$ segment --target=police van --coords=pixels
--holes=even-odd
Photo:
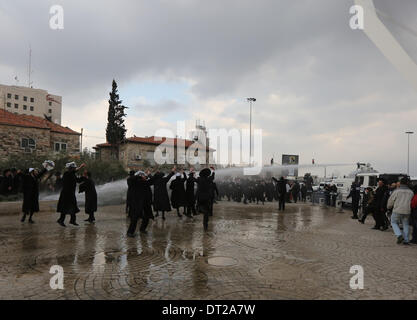
[[[363,195],[364,190],[369,187],[376,189],[379,179],[383,178],[388,185],[400,181],[404,177],[409,177],[405,174],[399,173],[386,174],[388,173],[368,172],[370,173],[360,173],[356,174],[355,178],[343,178],[335,179],[331,182],[336,185],[339,194],[341,194],[341,199],[343,203],[347,205],[351,205],[351,198],[347,199],[348,194],[349,195],[352,183],[352,182],[356,182],[360,187],[361,192]]]
[[[403,178],[405,177],[409,178],[410,177],[406,174],[402,173],[389,173],[391,174],[383,173],[385,174],[379,173],[359,173],[361,174],[357,174],[355,178],[355,182],[360,185],[361,189],[361,193],[362,192],[368,187],[372,187],[374,190],[377,186],[378,180],[380,179],[384,179],[386,184],[389,185],[393,183],[395,183],[399,181]]]

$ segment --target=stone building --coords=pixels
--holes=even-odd
[[[27,154],[31,153],[37,155],[47,155],[54,152],[66,152],[71,155],[80,154],[80,134],[67,127],[63,127],[44,118],[28,115],[23,115],[15,114],[0,108],[0,160],[12,155]]]
[[[213,154],[214,150],[196,141],[174,138],[157,137],[153,136],[149,137],[138,137],[134,136],[126,139],[119,147],[119,159],[123,164],[126,169],[133,170],[143,167],[146,164],[153,165],[161,163],[154,160],[162,158],[165,159],[167,164],[192,165],[200,165],[213,164]],[[95,148],[97,158],[105,160],[112,159],[116,159],[115,149],[109,143],[97,144]]]

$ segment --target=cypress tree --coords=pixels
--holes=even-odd
[[[106,131],[106,138],[107,142],[111,144],[114,153],[119,160],[119,154],[120,144],[123,143],[126,137],[126,129],[124,123],[125,111],[126,107],[122,104],[122,100],[119,99],[119,96],[116,82],[113,78],[112,86],[112,90],[109,94],[110,98],[108,101],[109,102],[108,115],[108,121]]]

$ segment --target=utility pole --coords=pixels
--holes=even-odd
[[[406,131],[408,143],[407,150],[408,150],[407,155],[407,175],[409,175],[409,168],[410,152],[410,135],[415,133],[411,131]]]
[[[81,137],[80,147],[81,151],[80,151],[82,155],[83,149],[82,149],[83,135],[83,128],[81,128],[81,134],[80,139]]]
[[[29,55],[28,72],[28,87],[30,88],[32,83],[31,80],[32,69],[31,66],[31,44],[29,47]]]
[[[250,148],[249,153],[249,166],[252,166],[252,103],[256,101],[256,98],[247,98],[248,103],[249,101],[250,107],[250,139],[249,144]]]

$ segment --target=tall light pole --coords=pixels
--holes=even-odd
[[[404,133],[408,134],[407,135],[408,143],[408,147],[407,162],[407,175],[409,175],[409,155],[410,151],[409,153],[410,149],[410,135],[415,133],[411,131],[408,131]]]
[[[250,147],[249,154],[249,166],[253,165],[252,164],[252,103],[256,101],[256,98],[247,98],[248,103],[249,101],[250,107],[250,139],[249,143]]]

